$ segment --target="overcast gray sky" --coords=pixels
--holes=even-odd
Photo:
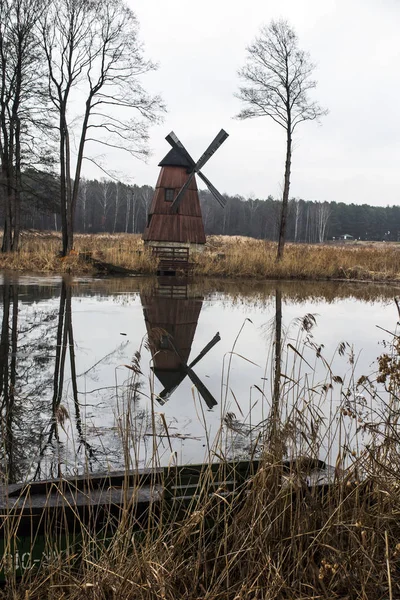
[[[231,135],[206,166],[204,172],[221,192],[264,198],[269,194],[280,196],[282,186],[285,144],[285,131],[267,117],[239,122],[233,118],[242,105],[233,95],[239,84],[237,69],[244,64],[246,46],[254,39],[261,25],[278,18],[286,18],[297,32],[301,48],[308,51],[317,66],[315,74],[318,84],[312,96],[331,112],[318,124],[310,122],[301,124],[296,131],[291,182],[291,196],[312,200],[338,201],[384,205],[398,203],[400,199],[399,164],[400,154],[399,82],[400,60],[400,2],[395,0],[224,0],[127,0],[139,19],[147,57],[159,62],[159,69],[142,80],[147,90],[161,93],[167,105],[168,113],[163,124],[152,129],[150,142],[153,153],[147,164],[119,154],[107,157],[107,167],[119,170],[120,177],[131,176],[134,183],[155,185],[159,169],[157,165],[169,148],[164,136],[173,129],[196,159],[222,126]],[[91,176],[101,177],[92,171]]]

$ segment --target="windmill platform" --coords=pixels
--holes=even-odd
[[[171,246],[165,245],[167,246],[153,246],[152,250],[154,256],[158,259],[157,276],[167,277],[170,276],[184,275],[185,277],[189,276],[192,272],[194,264],[189,261],[189,247],[175,245]]]

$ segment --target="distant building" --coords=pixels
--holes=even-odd
[[[338,236],[338,238],[337,239],[341,241],[350,241],[355,239],[354,236],[353,236],[349,234],[345,234]]]

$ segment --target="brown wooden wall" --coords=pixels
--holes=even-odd
[[[205,236],[196,182],[194,176],[179,206],[177,213],[171,213],[172,202],[165,202],[165,189],[175,189],[175,197],[188,178],[187,170],[183,167],[166,166],[161,169],[149,213],[150,221],[143,235],[144,241],[176,242],[205,244]]]
[[[202,300],[198,299],[166,298],[154,296],[147,296],[141,294],[141,298],[148,337],[156,343],[151,344],[151,349],[155,369],[175,371],[180,369],[181,363],[176,353],[171,350],[161,350],[157,344],[157,336],[152,336],[152,331],[161,329],[167,332],[173,339],[175,345],[186,364],[188,361],[202,305]]]

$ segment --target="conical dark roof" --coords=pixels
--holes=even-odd
[[[162,167],[167,166],[173,166],[189,168],[192,166],[187,158],[182,154],[174,148],[172,148],[159,164],[158,166]]]

